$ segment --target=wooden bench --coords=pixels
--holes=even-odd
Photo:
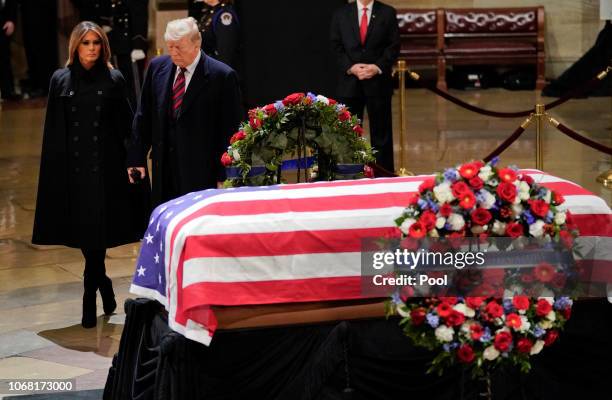
[[[536,89],[542,89],[545,84],[544,7],[538,7],[504,8],[468,8],[446,9],[401,9],[397,10],[401,39],[400,59],[404,59],[410,65],[437,65],[437,87],[446,90],[446,65],[502,65],[531,64],[536,67]]]

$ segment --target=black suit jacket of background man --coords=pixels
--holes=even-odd
[[[151,149],[153,180],[152,194],[153,206],[169,199],[168,194],[169,188],[164,186],[164,169],[170,167],[168,160],[169,142],[173,143],[177,163],[172,167],[178,169],[173,172],[176,186],[180,195],[209,188],[215,188],[218,181],[224,180],[224,169],[220,162],[221,156],[229,144],[230,137],[238,128],[243,115],[240,91],[236,74],[230,67],[212,58],[201,52],[201,57],[184,95],[178,118],[174,121],[170,114],[172,88],[177,68],[169,56],[160,56],[151,61],[144,80],[139,107],[134,119],[132,137],[128,157],[128,166],[146,166],[146,153]],[[170,138],[170,130],[175,137]]]
[[[358,11],[355,2],[345,5],[336,12],[332,20],[331,40],[339,71],[337,91],[336,95],[340,97],[391,96],[393,91],[391,69],[399,54],[399,33],[395,8],[374,0],[372,8],[372,13],[367,31],[365,45],[361,44],[360,39]],[[383,73],[366,80],[360,81],[354,76],[346,73],[356,63],[376,64]]]

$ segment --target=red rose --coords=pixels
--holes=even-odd
[[[512,302],[514,306],[517,310],[526,310],[528,309],[530,305],[530,301],[528,296],[518,295],[513,297]]]
[[[446,320],[446,325],[449,326],[458,326],[464,323],[465,319],[465,316],[461,313],[455,310],[452,310]]]
[[[528,202],[533,213],[534,214],[541,217],[545,217],[547,214],[549,210],[549,204],[548,204],[543,200],[529,200]]]
[[[465,182],[459,181],[452,184],[451,187],[453,195],[458,198],[462,196],[460,195],[466,192],[471,191]]]
[[[476,190],[479,190],[483,188],[484,187],[484,183],[482,179],[477,176],[472,178],[469,181],[470,186]]]
[[[539,299],[536,305],[536,315],[543,317],[547,315],[551,310],[552,312],[552,305],[545,299]]]
[[[566,320],[570,318],[571,316],[571,307],[568,307],[562,310],[561,311],[562,314]]]
[[[503,331],[498,333],[497,333],[494,339],[494,346],[497,350],[501,352],[505,352],[509,350],[510,346],[512,343],[512,335],[508,332]]]
[[[242,131],[238,131],[232,136],[230,140],[230,144],[232,144],[236,142],[236,141],[243,140],[246,136],[244,132]]]
[[[275,108],[274,104],[268,104],[263,108],[264,110],[268,116],[272,116],[276,114],[277,113],[276,106]]]
[[[453,210],[451,206],[447,203],[446,203],[442,205],[439,210],[440,215],[446,218],[447,218],[451,215]]]
[[[531,186],[534,182],[533,178],[531,176],[524,174],[522,174],[520,180],[525,182]]]
[[[498,171],[498,173],[499,177],[502,182],[506,182],[511,183],[517,180],[517,175],[515,171],[509,168],[504,168]]]
[[[374,171],[370,166],[366,165],[364,167],[364,176],[368,178],[374,178],[375,176]]]
[[[492,217],[491,213],[487,210],[482,208],[477,208],[476,210],[472,211],[471,216],[472,221],[477,225],[484,225],[488,223],[491,219]]]
[[[492,318],[498,318],[502,316],[503,314],[503,308],[500,304],[495,301],[490,301],[485,307],[485,312]]]
[[[522,236],[524,232],[523,227],[520,223],[511,222],[507,224],[506,229],[506,233],[509,237],[516,238]]]
[[[479,308],[481,308],[480,307],[484,301],[484,297],[466,297],[465,300],[466,305],[470,308],[475,310]]]
[[[513,203],[516,197],[517,191],[517,189],[514,184],[505,182],[501,182],[498,186],[496,191],[499,197],[506,201],[510,203]]]
[[[517,349],[519,353],[529,354],[533,346],[533,342],[529,339],[527,338],[522,338],[517,341]]]
[[[331,106],[337,104],[337,101],[335,99],[329,98],[328,97],[329,105]]]
[[[457,357],[461,363],[470,363],[474,360],[475,356],[474,352],[471,346],[467,344],[462,344],[457,351]]]
[[[420,307],[419,308],[412,310],[410,313],[411,318],[413,325],[421,325],[424,321],[426,316],[426,312],[424,308]]]
[[[293,93],[284,98],[282,102],[285,106],[290,105],[294,105],[299,104],[304,97],[304,93]]]
[[[479,171],[478,165],[474,163],[467,163],[463,165],[459,168],[459,172],[462,177],[469,180],[477,175]]]
[[[428,190],[432,190],[435,185],[435,179],[433,178],[427,178],[420,184],[418,189],[419,193],[422,193]]]
[[[424,212],[423,212],[419,219],[419,222],[424,225],[426,230],[429,231],[435,228],[436,219],[436,214],[429,210],[428,210]]]
[[[350,119],[351,118],[351,114],[347,111],[345,110],[338,114],[338,119],[343,122],[344,122]]]
[[[568,248],[572,248],[573,244],[573,240],[574,240],[572,235],[569,231],[565,230],[563,230],[559,232],[559,237],[564,246]]]
[[[544,338],[545,345],[548,346],[552,345],[557,339],[559,335],[559,332],[556,330],[552,330],[548,332],[547,332]]]
[[[454,311],[449,304],[445,303],[440,303],[437,307],[436,309],[438,314],[441,318],[446,318],[450,315],[452,311]]]
[[[451,306],[457,304],[458,299],[456,298],[458,297],[451,296],[447,296],[445,297],[440,297],[439,300],[443,303],[451,305]]]
[[[515,313],[511,313],[507,315],[506,320],[506,324],[508,327],[518,329],[522,325],[522,321],[519,315]]]
[[[482,336],[484,334],[484,330],[482,326],[479,324],[475,323],[471,325],[470,326],[470,335],[472,340],[479,340]]]
[[[512,216],[512,212],[510,208],[508,207],[502,207],[500,210],[500,216],[505,219],[507,219]]]
[[[466,209],[470,209],[473,208],[476,202],[476,199],[474,195],[471,191],[466,191],[468,192],[461,193],[461,197],[459,199],[459,204],[462,208]]]
[[[533,275],[529,272],[521,275],[520,280],[521,278],[521,282],[526,283],[532,283],[535,279]]]
[[[226,167],[231,165],[233,161],[232,159],[227,152],[224,152],[221,158],[221,162],[223,166],[227,166]]]
[[[553,191],[553,201],[555,205],[560,205],[564,203],[565,201],[565,200],[563,195],[555,191]]]
[[[536,266],[534,270],[534,274],[535,278],[541,282],[546,283],[550,282],[553,280],[555,273],[554,267],[550,264],[546,262],[542,262]]]
[[[362,127],[360,125],[356,125],[353,127],[353,131],[360,137],[363,136],[364,131]]]
[[[249,118],[253,117],[257,115],[258,110],[259,109],[256,108],[248,110],[248,116]]]
[[[408,198],[408,205],[414,205],[418,204],[418,202],[419,198],[420,198],[418,194],[414,193],[412,193]]]
[[[427,232],[425,227],[421,223],[417,221],[410,226],[409,231],[409,236],[415,238],[421,238],[425,236]]]
[[[249,124],[253,130],[257,130],[261,128],[262,124],[262,122],[259,118],[253,117],[249,119]]]

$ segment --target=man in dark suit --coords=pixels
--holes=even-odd
[[[236,73],[228,66],[208,56],[200,50],[201,36],[196,21],[190,17],[169,22],[164,36],[170,55],[155,58],[151,61],[144,80],[140,102],[133,124],[133,132],[128,157],[129,172],[136,167],[141,175],[145,176],[146,154],[150,148],[153,165],[153,179],[152,196],[154,206],[192,191],[214,188],[224,179],[224,170],[220,162],[220,157],[228,146],[230,137],[237,129],[242,118],[241,99]]]
[[[11,37],[15,31],[16,11],[16,5],[15,0],[0,0],[0,94],[3,100],[17,100],[21,97],[14,93],[14,79],[12,69],[10,51],[10,45]]]
[[[376,156],[378,164],[390,171],[394,171],[391,101],[393,91],[391,73],[391,69],[399,54],[399,33],[395,9],[378,1],[366,0],[359,0],[354,3],[347,4],[338,10],[333,17],[331,25],[331,40],[339,70],[337,94],[339,100],[348,106],[350,111],[363,120],[363,109],[367,107],[369,117],[371,144],[378,152]]]

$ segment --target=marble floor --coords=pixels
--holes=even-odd
[[[97,328],[88,330],[81,328],[82,260],[78,250],[57,246],[32,246],[30,242],[38,174],[44,104],[41,100],[3,105],[0,114],[0,379],[21,378],[74,378],[78,389],[103,388],[113,355],[117,350],[125,316],[118,307],[117,314],[110,317],[99,317]],[[396,161],[398,169],[402,161],[407,169],[418,174],[430,173],[469,159],[484,157],[520,125],[525,118],[499,119],[478,115],[460,108],[421,89],[408,89],[405,113],[407,119],[406,150],[403,159],[399,156],[399,108],[396,95],[394,101]],[[548,126],[544,130],[544,171],[576,182],[612,203],[612,191],[594,182],[597,174],[611,167],[611,158],[575,142]],[[601,143],[612,146],[612,101],[608,97],[574,100],[551,111],[551,115],[575,130]],[[540,99],[537,92],[528,91],[510,92],[499,88],[479,91],[451,92],[471,104],[499,111],[512,111],[532,108],[535,103],[552,101],[548,98]],[[107,254],[107,269],[113,280],[119,305],[130,296],[128,290],[139,246],[135,244],[112,249]],[[502,164],[515,164],[521,167],[535,167],[535,135],[533,126],[509,149],[502,155]]]

